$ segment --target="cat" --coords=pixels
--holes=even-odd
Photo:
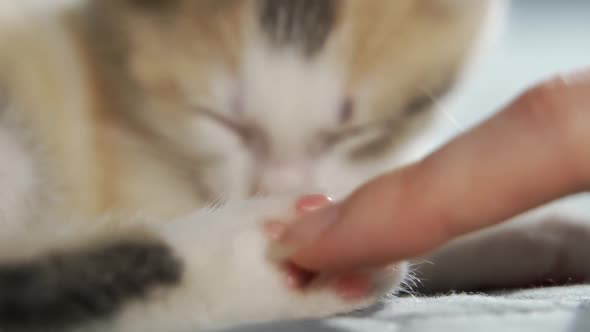
[[[83,331],[160,331],[201,330],[269,320],[324,317],[365,307],[399,288],[408,271],[406,263],[367,273],[374,286],[370,295],[357,302],[344,301],[322,284],[304,293],[288,289],[261,226],[267,220],[292,217],[297,192],[322,192],[340,198],[372,176],[408,161],[414,154],[414,141],[437,117],[433,104],[451,92],[479,48],[480,41],[501,1],[417,0],[60,0],[48,4],[41,1],[25,0],[0,3],[0,85],[2,108],[0,115],[0,223],[0,330]]]

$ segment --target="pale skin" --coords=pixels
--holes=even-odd
[[[554,200],[590,189],[590,69],[548,80],[530,89],[482,124],[461,135],[421,161],[383,175],[367,183],[352,193],[347,199],[333,204],[323,196],[304,197],[299,205],[302,216],[294,224],[270,223],[267,228],[270,237],[293,250],[288,271],[288,278],[290,286],[301,287],[314,275],[303,271],[336,272],[348,277],[350,272],[421,256],[459,236],[498,224],[512,217]],[[337,291],[345,297],[361,296],[366,285],[360,280],[348,283],[337,283]]]

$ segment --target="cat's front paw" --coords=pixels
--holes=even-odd
[[[264,321],[285,319],[321,318],[337,314],[345,313],[372,305],[385,295],[394,292],[406,274],[406,267],[404,263],[384,268],[341,275],[315,274],[300,269],[287,261],[282,255],[275,252],[276,247],[268,233],[268,221],[293,219],[305,205],[296,197],[252,202],[248,212],[254,214],[253,227],[247,227],[237,234],[233,241],[236,267],[236,291],[245,292],[244,299],[248,302],[235,312],[241,312],[253,321]]]

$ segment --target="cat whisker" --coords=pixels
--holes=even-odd
[[[424,93],[431,99],[436,110],[438,110],[446,117],[459,133],[465,132],[466,131],[466,127],[461,124],[457,118],[442,105],[441,105],[440,101],[435,95],[432,91],[424,89]]]

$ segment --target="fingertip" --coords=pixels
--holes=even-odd
[[[310,246],[331,228],[334,223],[338,222],[339,207],[336,203],[332,205],[328,205],[311,212],[305,214],[301,216],[287,227],[281,235],[279,241],[282,244],[291,248],[304,248]]]
[[[308,195],[301,198],[296,202],[296,210],[299,215],[303,215],[314,211],[331,204],[332,200],[327,196],[320,194],[313,195]]]

